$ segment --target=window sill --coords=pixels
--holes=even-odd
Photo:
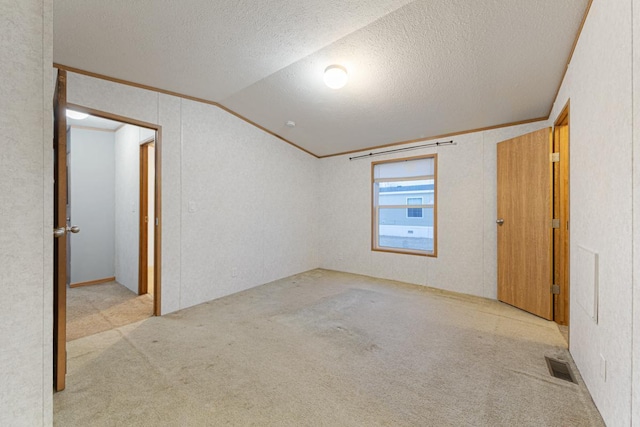
[[[374,248],[370,249],[374,252],[380,252],[400,254],[420,256],[433,258],[437,258],[437,252],[435,251],[432,253],[407,249],[403,249],[381,248]]]

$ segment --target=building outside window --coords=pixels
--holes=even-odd
[[[407,218],[420,218],[423,216],[422,213],[422,209],[420,208],[415,208],[409,207],[411,208],[407,208]],[[410,197],[408,198],[407,199],[407,205],[422,205],[422,197]]]

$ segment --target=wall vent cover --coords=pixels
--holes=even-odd
[[[545,359],[550,373],[553,377],[557,378],[577,384],[577,382],[569,364],[567,362],[545,356]]]

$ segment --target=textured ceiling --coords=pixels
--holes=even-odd
[[[54,0],[54,59],[55,63],[216,102],[317,155],[321,156],[408,140],[544,117],[548,115],[589,0],[558,1],[554,0],[358,0],[186,1]],[[323,69],[336,62],[348,67],[350,77],[348,85],[338,91],[327,88],[322,81]],[[284,126],[289,119],[296,122],[295,129]]]

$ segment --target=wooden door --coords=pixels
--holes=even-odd
[[[53,143],[54,155],[54,243],[53,247],[54,265],[54,275],[53,279],[54,293],[53,352],[53,384],[56,391],[64,390],[65,386],[66,362],[66,314],[67,244],[66,234],[67,200],[67,152],[66,147],[67,143],[66,126],[66,71],[59,69],[53,102],[54,122],[54,138]],[[56,229],[59,237],[55,237]]]
[[[149,222],[155,220],[149,215],[150,205],[154,201],[149,199],[149,188],[151,184],[149,177],[149,162],[153,160],[150,156],[150,149],[153,145],[153,141],[140,145],[140,187],[139,196],[140,200],[139,237],[139,259],[138,266],[139,278],[138,295],[149,293],[149,266],[150,248],[153,254],[153,248],[149,246]]]
[[[553,318],[552,295],[552,196],[551,129],[547,128],[499,143],[497,147],[498,251],[498,299],[509,304],[549,320]]]

